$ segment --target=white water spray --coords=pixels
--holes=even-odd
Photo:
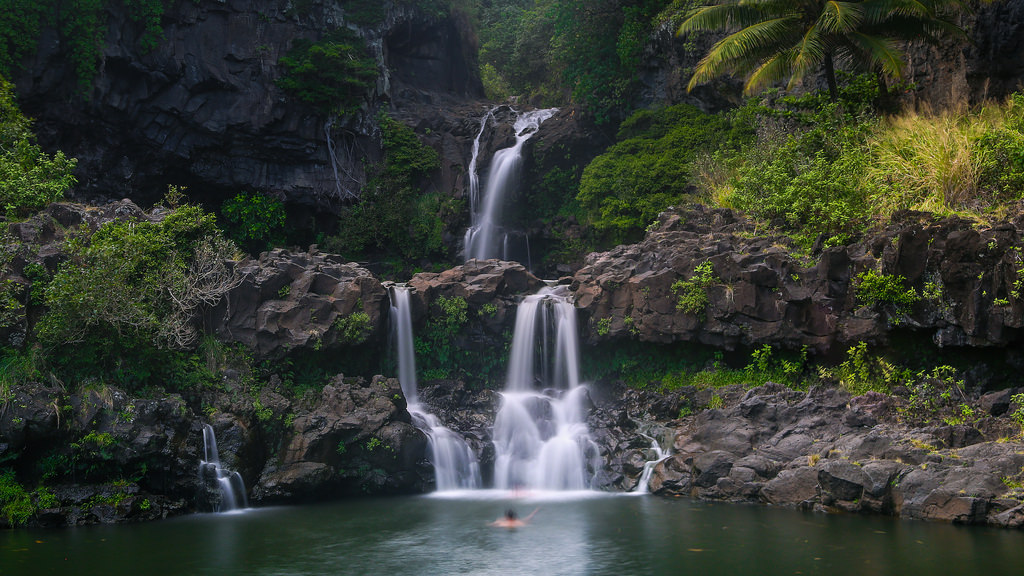
[[[215,512],[227,512],[248,507],[247,495],[242,477],[238,472],[233,472],[221,467],[214,430],[209,424],[203,424],[204,454],[199,466],[199,475],[202,483],[209,479],[216,479],[221,495],[219,502],[215,506]]]
[[[649,493],[649,485],[651,477],[656,466],[671,455],[670,451],[667,451],[662,448],[656,430],[650,429],[647,434],[641,429],[639,434],[650,441],[650,455],[654,457],[649,459],[644,466],[633,493],[641,494],[645,494]]]
[[[431,458],[434,466],[437,491],[480,488],[480,471],[476,455],[462,437],[442,424],[439,419],[419,404],[409,297],[409,288],[402,286],[393,286],[390,291],[391,303],[392,332],[396,341],[400,385],[408,403],[407,409],[412,417],[413,423],[427,435]]]
[[[538,294],[527,297],[518,307],[506,388],[494,425],[493,438],[496,453],[495,487],[499,489],[576,490],[589,489],[601,465],[597,446],[590,437],[586,422],[587,389],[579,383],[578,342],[574,308],[564,287],[543,288]]]
[[[516,192],[522,159],[522,149],[525,142],[538,131],[541,124],[557,112],[556,108],[531,111],[518,115],[513,127],[516,135],[516,143],[512,146],[494,153],[484,194],[480,198],[479,181],[476,172],[480,140],[489,118],[493,117],[494,110],[489,111],[482,121],[480,130],[474,143],[470,167],[471,226],[465,235],[464,254],[466,259],[507,258],[506,235],[501,229],[502,213],[508,198]]]

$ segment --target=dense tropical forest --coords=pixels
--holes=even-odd
[[[278,45],[261,39],[249,55],[232,57],[267,71],[251,109],[281,107],[274,121],[317,142],[328,192],[303,197],[291,188],[237,184],[242,177],[200,154],[139,152],[160,169],[127,192],[97,189],[99,153],[78,161],[50,144],[87,142],[93,111],[123,112],[106,99],[118,70],[167,61],[188,26],[208,15],[205,0],[1,0],[0,5],[0,193],[5,221],[0,286],[0,403],[5,410],[37,385],[52,388],[57,425],[74,419],[71,395],[114,389],[142,398],[174,393],[198,415],[237,410],[281,447],[302,405],[337,374],[365,377],[394,372],[394,360],[385,352],[384,290],[366,291],[319,316],[305,309],[303,337],[270,352],[212,327],[233,314],[230,294],[254,284],[262,269],[306,266],[282,251],[316,249],[364,265],[382,280],[405,281],[417,273],[445,271],[462,264],[460,241],[469,211],[461,160],[487,109],[559,107],[589,146],[537,145],[528,151],[518,224],[537,232],[536,275],[571,276],[590,264],[589,255],[654,238],[670,213],[697,205],[739,216],[734,242],[764,240],[805,267],[784,272],[795,284],[828,255],[874,242],[877,260],[887,249],[876,235],[920,212],[987,230],[1018,218],[1024,189],[1024,93],[931,104],[908,72],[911,59],[970,42],[969,14],[1001,2],[874,0],[831,2],[652,0],[342,0],[293,0],[246,15],[253,26],[322,27]],[[615,316],[607,307],[587,318],[593,358],[585,361],[588,377],[661,393],[781,382],[798,391],[824,384],[855,394],[905,392],[907,420],[970,423],[981,417],[965,389],[1005,388],[1014,360],[999,359],[980,385],[966,376],[977,357],[973,349],[958,357],[858,342],[833,342],[810,350],[798,340],[761,342],[747,332],[739,346],[682,342],[679,334],[647,336],[633,315]],[[476,390],[500,386],[510,339],[503,307],[452,292],[424,302],[416,344],[424,380],[452,382]],[[145,463],[127,473],[112,461],[112,436],[85,423],[68,446],[47,441],[45,454],[0,450],[0,515],[16,526],[54,503],[53,486],[68,481],[146,480]],[[458,111],[475,111],[464,125],[412,121],[432,104],[427,80],[405,76],[385,58],[404,46],[384,33],[401,12],[409,29],[445,23],[445,39],[460,38],[468,69]],[[939,282],[886,272],[880,268],[849,274],[849,307],[872,312],[887,332],[927,314],[951,316]],[[659,296],[670,303],[666,311],[701,326],[715,307],[713,291],[737,284],[708,255],[688,264]],[[994,267],[976,279],[1002,278],[971,314],[1020,308],[1024,271],[1018,242],[992,239],[987,245]],[[252,128],[218,119],[209,139],[226,155],[252,150],[223,134]],[[259,285],[257,302],[299,302],[294,277],[278,286]],[[253,153],[265,168],[314,149],[297,137],[276,153]],[[723,403],[714,391],[704,403],[675,406],[679,419]],[[71,110],[84,127],[62,133],[51,110]],[[188,81],[199,94],[231,83],[225,77]],[[1015,396],[1014,425],[1024,427],[1024,397]],[[679,79],[674,90],[651,88],[667,75]],[[268,392],[289,400],[291,408],[269,406]],[[37,67],[59,56],[67,63],[60,71]],[[462,130],[452,146],[437,126]],[[41,131],[22,109],[46,115]],[[1010,336],[978,354],[1014,345]],[[153,141],[175,140],[169,128]],[[348,458],[341,443],[330,458]],[[182,168],[195,164],[216,178]]]

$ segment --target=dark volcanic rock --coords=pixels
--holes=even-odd
[[[654,343],[699,342],[721,348],[772,346],[795,349],[805,346],[821,354],[860,341],[886,343],[895,327],[928,335],[937,346],[1003,346],[1017,341],[1024,319],[1024,302],[1013,295],[1021,230],[1015,223],[977,229],[974,222],[957,218],[939,219],[920,213],[898,214],[893,223],[848,246],[828,247],[812,258],[796,256],[788,238],[755,236],[752,223],[726,209],[708,210],[698,206],[686,211],[667,210],[641,243],[617,247],[609,252],[591,254],[572,280],[577,304],[589,319],[588,341],[632,339]],[[926,284],[932,287],[928,296],[906,310],[884,303],[866,303],[855,294],[859,275],[869,270],[904,279],[905,285],[923,295]],[[690,314],[676,308],[679,295],[674,283],[692,278],[698,265],[711,262],[716,280],[706,289],[707,303],[703,311]],[[854,424],[871,425],[870,416],[852,415]]]
[[[294,418],[283,449],[267,464],[253,493],[253,500],[260,502],[306,500],[335,496],[354,491],[405,493],[422,491],[426,480],[416,473],[417,466],[425,457],[426,437],[411,424],[397,380],[377,377],[370,381],[339,376],[324,388],[314,410]]]
[[[314,249],[304,253],[275,249],[260,256],[258,260],[246,260],[237,264],[236,270],[242,277],[240,284],[226,295],[211,314],[214,334],[223,340],[243,343],[261,356],[278,357],[297,349],[319,350],[379,341],[386,332],[387,293],[378,280],[367,270],[336,255],[321,253]],[[358,341],[348,341],[340,324],[354,314],[366,314],[366,319],[358,323],[364,328]]]
[[[139,47],[144,25],[132,19],[127,8],[115,2],[100,17],[107,22],[96,79],[82,90],[66,52],[68,48],[53,29],[43,29],[39,51],[14,79],[26,113],[37,119],[42,143],[79,159],[79,193],[156,200],[169,182],[193,186],[193,192],[226,197],[240,190],[260,190],[310,207],[337,207],[341,200],[356,198],[365,176],[363,160],[379,158],[374,114],[389,102],[433,100],[435,112],[445,107],[438,97],[478,98],[482,95],[468,22],[457,14],[439,18],[401,3],[389,4],[386,19],[376,26],[354,27],[377,62],[380,78],[363,98],[358,113],[331,119],[285,92],[276,85],[284,70],[278,63],[298,39],[317,40],[336,28],[350,26],[344,2],[272,3],[234,0],[217,2],[169,2],[162,19],[163,36],[151,51]]]
[[[683,495],[716,500],[750,501],[828,511],[864,511],[959,523],[987,523],[1006,526],[1020,525],[1020,490],[1010,490],[1022,475],[1024,447],[1016,441],[981,439],[964,447],[943,447],[943,430],[956,427],[939,427],[930,432],[903,424],[898,409],[882,410],[881,406],[892,406],[901,399],[875,393],[853,398],[837,389],[815,389],[805,394],[767,386],[750,390],[744,399],[674,422],[676,453],[656,467],[650,484],[651,492],[664,495]],[[867,428],[847,417],[851,413],[868,409],[878,422]],[[740,440],[722,441],[735,435]]]

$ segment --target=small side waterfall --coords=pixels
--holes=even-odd
[[[506,390],[502,395],[502,403],[494,423],[493,440],[496,452],[495,487],[500,489],[587,490],[601,465],[598,448],[591,438],[586,423],[586,404],[589,400],[587,389],[579,383],[578,340],[574,308],[563,287],[543,288],[538,294],[529,296],[519,305],[513,339]]]
[[[204,454],[199,466],[199,475],[201,483],[215,483],[220,492],[220,500],[214,504],[214,512],[227,512],[248,507],[247,495],[242,477],[238,472],[233,472],[221,467],[214,429],[208,424],[203,424]]]
[[[647,439],[651,442],[650,449],[650,454],[654,457],[648,460],[644,466],[633,493],[642,494],[648,494],[650,479],[657,464],[668,458],[672,454],[663,449],[655,431],[649,429],[646,434],[641,428],[640,435]]]
[[[514,125],[516,141],[513,146],[494,152],[486,187],[482,198],[479,193],[479,180],[476,173],[480,139],[486,127],[488,119],[493,117],[494,110],[489,111],[482,120],[480,130],[474,143],[470,167],[471,227],[467,230],[464,243],[464,255],[466,259],[508,258],[508,234],[501,229],[502,212],[509,196],[517,190],[524,143],[539,130],[541,124],[556,113],[556,108],[531,111],[518,115]]]
[[[399,376],[400,385],[408,403],[407,407],[415,426],[426,433],[435,473],[437,491],[480,488],[480,471],[476,455],[462,437],[442,424],[439,419],[419,404],[409,298],[409,288],[402,286],[394,286],[390,289],[392,330],[398,352]]]

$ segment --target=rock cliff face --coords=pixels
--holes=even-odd
[[[434,18],[400,4],[391,5],[386,21],[374,28],[359,28],[382,73],[375,89],[366,96],[361,113],[333,121],[286,95],[275,83],[282,73],[277,63],[297,38],[316,40],[332,29],[348,25],[343,3],[331,0],[303,4],[241,0],[198,2],[179,0],[168,5],[163,21],[164,39],[151,51],[143,54],[137,46],[142,29],[121,7],[105,13],[109,26],[102,47],[102,60],[96,81],[82,94],[55,31],[45,30],[38,55],[14,78],[26,113],[36,118],[41,142],[77,158],[82,179],[77,192],[84,197],[130,197],[143,201],[159,198],[168,183],[190,185],[198,195],[221,197],[242,190],[258,190],[281,196],[289,202],[327,208],[355,193],[364,178],[362,162],[380,155],[374,139],[376,109],[389,100],[424,99],[436,91],[469,99],[481,95],[467,29],[458,18]]]
[[[353,346],[380,342],[386,333],[387,294],[379,281],[367,270],[336,255],[320,253],[314,249],[306,253],[292,253],[280,248],[262,254],[258,259],[239,262],[235,269],[242,279],[239,285],[227,294],[210,314],[210,320],[214,333],[223,340],[244,344],[261,357],[276,358],[299,349],[332,351],[342,346]]]
[[[590,316],[589,341],[633,338],[649,342],[695,341],[727,349],[768,345],[794,348],[805,346],[822,354],[855,342],[887,343],[895,330],[912,331],[929,336],[936,346],[1005,346],[1017,342],[1024,317],[1024,302],[1021,298],[1021,223],[1007,222],[990,228],[957,218],[939,219],[923,213],[905,213],[884,229],[870,233],[850,245],[825,248],[817,255],[803,254],[785,239],[756,235],[753,225],[726,210],[697,209],[665,212],[643,242],[589,255],[585,266],[571,279],[578,306]],[[902,307],[859,290],[860,276],[868,271],[891,278],[901,290],[916,289],[916,302]],[[707,303],[697,312],[686,312],[676,307],[681,293],[676,281],[692,279],[699,264],[711,262],[715,279],[702,289]]]

